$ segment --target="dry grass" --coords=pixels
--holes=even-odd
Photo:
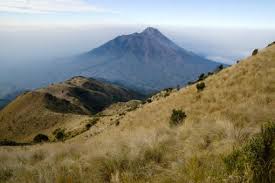
[[[32,92],[21,96],[17,98],[17,100],[13,102],[0,113],[0,140],[5,138],[9,140],[14,140],[23,142],[27,141],[31,141],[35,135],[37,135],[39,131],[50,135],[55,128],[61,127],[65,125],[70,126],[74,125],[77,126],[84,120],[89,117],[83,115],[67,114],[56,113],[49,110],[45,108],[44,101],[44,94],[36,92]]]
[[[198,92],[195,85],[189,86],[177,92],[173,92],[168,96],[155,100],[121,116],[116,114],[102,118],[99,122],[102,126],[101,133],[95,136],[90,137],[91,130],[64,143],[38,145],[30,147],[0,148],[0,181],[5,182],[121,182],[163,182],[167,183],[174,182],[188,182],[192,183],[203,182],[226,182],[231,183],[240,182],[240,179],[227,171],[222,158],[228,154],[259,132],[262,124],[268,121],[275,121],[275,46],[271,46],[256,55],[245,60],[210,77],[205,80],[206,87],[202,92]],[[187,117],[182,125],[175,128],[169,128],[169,120],[173,109],[180,109],[186,112]],[[119,119],[119,126],[102,124],[112,124],[114,119]],[[246,176],[250,176],[249,171]]]

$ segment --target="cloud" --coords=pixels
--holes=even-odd
[[[86,12],[105,13],[115,13],[115,12],[95,6],[94,6],[88,2],[83,0],[1,0],[0,3],[0,12],[19,13],[81,13]]]
[[[224,56],[211,55],[206,57],[208,58],[206,59],[212,60],[217,62],[228,63],[226,64],[232,63],[232,59]]]

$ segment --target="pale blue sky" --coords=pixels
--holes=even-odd
[[[183,26],[221,27],[237,27],[268,28],[275,27],[275,0],[134,0],[46,0],[1,0],[0,5],[0,24],[15,25],[26,25],[33,24],[38,25],[61,24],[59,25],[67,24],[71,25],[86,24],[119,24],[160,25]]]

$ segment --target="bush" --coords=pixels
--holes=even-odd
[[[214,74],[213,72],[208,72],[208,76],[210,76]]]
[[[275,179],[274,165],[275,151],[275,123],[268,123],[262,127],[261,133],[247,142],[242,148],[234,150],[231,154],[224,158],[224,162],[227,168],[230,173],[237,173],[241,177],[243,182],[268,183]],[[247,174],[249,171],[250,175]]]
[[[99,119],[100,118],[96,117],[94,118],[87,123],[86,125],[86,129],[89,130],[92,126],[96,125],[99,120]]]
[[[163,90],[163,91],[168,92],[172,92],[174,88],[170,88],[172,87],[164,89]]]
[[[203,91],[206,86],[204,82],[200,82],[202,83],[199,83],[196,85],[197,91]]]
[[[214,73],[217,73],[224,69],[224,67],[221,63],[215,70]]]
[[[37,143],[48,142],[49,140],[48,136],[43,134],[39,134],[35,136],[33,140],[33,142]]]
[[[146,100],[147,103],[151,103],[152,101],[152,99],[150,98]]]
[[[167,88],[163,90],[165,92],[164,97],[168,97],[170,95],[174,88]]]
[[[176,126],[184,122],[182,121],[188,116],[181,110],[174,110],[173,109],[172,114],[170,118],[170,126]]]
[[[224,69],[224,66],[222,64],[218,66],[219,71],[220,70]]]
[[[201,81],[207,78],[207,76],[203,73],[199,76],[198,81]]]
[[[65,136],[64,132],[62,131],[59,132],[55,135],[57,136],[55,136],[57,140],[62,141],[64,140]]]
[[[86,124],[86,129],[88,130],[93,126],[89,123]]]
[[[253,56],[257,55],[258,53],[258,49],[254,49],[256,50],[253,50],[252,55]]]
[[[55,134],[55,139],[59,141],[63,141],[65,138],[65,129],[57,128],[59,129],[56,129],[53,133],[54,136]]]

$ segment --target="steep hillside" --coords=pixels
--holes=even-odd
[[[100,132],[95,133],[93,127],[84,133],[62,144],[47,144],[40,146],[29,147],[25,149],[13,148],[1,148],[0,153],[0,168],[5,176],[3,179],[13,182],[20,181],[36,182],[40,181],[49,182],[145,182],[218,182],[273,182],[274,178],[275,126],[275,44],[244,60],[211,76],[198,83],[204,83],[205,87],[197,87],[196,83],[180,90],[168,90],[156,95],[144,105],[138,104],[133,108],[128,108],[121,113],[118,104],[110,106],[109,110],[103,111],[97,122],[97,126],[109,123],[114,125],[102,126]],[[265,125],[261,131],[261,126],[271,121],[270,125]]]
[[[20,141],[29,140],[39,132],[51,133],[53,128],[69,125],[73,121],[75,126],[79,126],[80,122],[89,118],[89,115],[96,114],[113,103],[118,102],[125,102],[133,99],[137,99],[141,97],[140,95],[132,91],[113,85],[82,77],[75,77],[67,81],[60,83],[51,85],[46,88],[39,89],[35,91],[27,92],[18,97],[10,104],[0,112],[0,139],[18,140]]]
[[[101,46],[75,58],[71,65],[68,64],[62,68],[70,67],[70,73],[84,75],[90,77],[103,78],[109,81],[119,83],[131,88],[147,92],[157,91],[167,87],[174,87],[178,85],[183,85],[192,80],[202,73],[214,70],[219,64],[201,57],[178,46],[161,33],[159,30],[149,27],[142,32],[128,35],[119,36]]]

